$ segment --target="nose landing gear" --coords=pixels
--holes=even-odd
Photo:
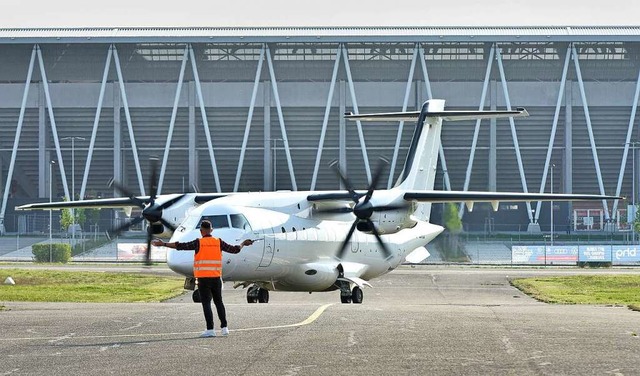
[[[346,281],[339,281],[341,303],[345,304],[352,303],[357,304],[361,304],[363,300],[363,292],[361,288],[357,285],[353,287],[353,289],[350,288],[350,283]]]

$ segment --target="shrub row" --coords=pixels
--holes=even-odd
[[[64,243],[55,243],[51,244],[34,244],[32,247],[32,253],[34,254],[36,262],[55,262],[66,263],[70,260],[71,256],[71,245]]]

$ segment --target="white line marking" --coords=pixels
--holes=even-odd
[[[61,337],[34,337],[12,338],[0,338],[0,341],[20,341],[43,340],[47,340],[52,343],[66,339],[70,339],[73,335],[73,339],[88,339],[111,338],[123,338],[144,337],[161,336],[190,335],[199,333],[201,332],[171,332],[169,333],[152,333],[130,334],[97,335],[89,336],[75,336],[74,333]],[[231,329],[230,332],[239,332],[259,330],[278,329],[304,326],[313,323],[326,309],[335,303],[329,303],[320,307],[306,319],[298,323],[272,326],[249,328]]]

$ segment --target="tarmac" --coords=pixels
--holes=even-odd
[[[371,282],[374,287],[365,291],[363,304],[340,304],[338,292],[316,293],[271,292],[269,304],[247,304],[244,290],[234,290],[228,281],[223,292],[231,331],[229,337],[197,338],[204,325],[201,306],[190,302],[189,294],[161,303],[95,304],[2,302],[6,309],[0,313],[0,375],[87,375],[91,374],[144,375],[511,375],[638,375],[640,359],[640,313],[621,306],[559,305],[541,303],[523,294],[508,283],[511,278],[588,273],[639,273],[633,269],[588,270],[569,268],[548,268],[544,269],[440,266],[427,265],[401,268]],[[149,269],[118,266],[119,271],[136,272]],[[160,267],[155,269],[159,274],[167,271]]]

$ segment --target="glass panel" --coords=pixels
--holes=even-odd
[[[219,228],[226,228],[230,227],[229,224],[227,215],[214,215],[212,216],[202,216],[196,228],[197,229],[201,228],[200,227],[200,223],[204,220],[208,220],[211,222],[214,229]]]
[[[231,220],[231,224],[233,228],[237,228],[242,229],[246,231],[251,231],[252,229],[249,223],[243,214],[233,214],[231,215],[230,216]]]

